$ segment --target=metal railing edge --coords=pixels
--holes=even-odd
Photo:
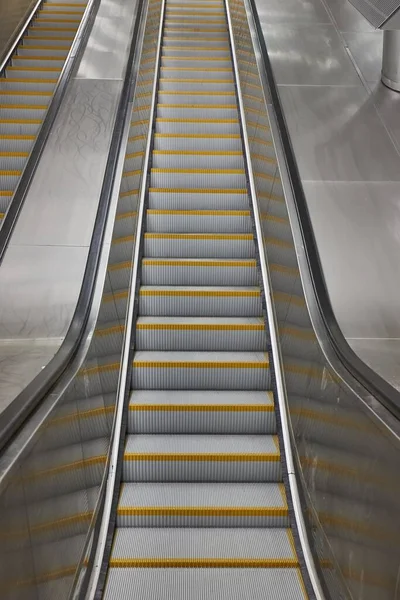
[[[70,325],[63,342],[55,355],[42,371],[38,374],[0,415],[0,452],[4,449],[49,391],[53,388],[75,356],[81,344],[95,288],[100,260],[100,252],[106,227],[115,174],[118,165],[119,151],[124,131],[125,116],[129,104],[128,100],[132,84],[132,68],[128,58],[123,86],[116,114],[114,129],[112,137],[96,216],[81,288],[76,307]],[[140,0],[132,34],[131,53],[135,49],[142,5]],[[93,0],[99,3],[100,0]]]
[[[38,0],[35,2],[31,2],[31,4],[28,8],[25,14],[17,25],[3,53],[3,58],[0,57],[1,62],[0,65],[0,76],[7,66],[11,58],[33,20],[43,1],[44,0]]]

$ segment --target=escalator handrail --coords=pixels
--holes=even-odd
[[[82,284],[74,314],[70,325],[64,340],[56,354],[47,365],[28,385],[0,415],[0,451],[2,451],[66,371],[80,348],[88,319],[96,286],[96,282],[101,259],[101,250],[108,221],[108,216],[120,154],[120,150],[123,138],[125,119],[129,106],[129,102],[133,83],[136,78],[137,66],[133,61],[143,3],[139,1],[132,36],[132,40],[119,102],[116,113],[114,128],[111,140],[103,182]]]
[[[317,307],[328,339],[337,359],[360,385],[367,391],[398,420],[400,420],[400,393],[357,356],[350,346],[343,334],[335,316],[327,288],[305,195],[296,159],[277,86],[257,10],[255,0],[248,0],[254,22],[264,68],[281,141],[286,160],[286,164],[297,215],[297,219]]]
[[[41,127],[14,193],[13,197],[4,217],[0,231],[0,267],[3,260],[14,229],[27,196],[42,154],[66,92],[68,83],[85,47],[100,4],[102,0],[89,0],[83,15],[75,37],[63,66],[50,103]],[[7,66],[15,50],[31,24],[42,1],[40,0],[30,14],[26,23],[14,42],[10,51],[0,67],[0,75]]]

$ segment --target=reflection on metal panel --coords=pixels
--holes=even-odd
[[[16,34],[23,26],[26,17],[34,7],[36,3],[36,0],[0,0],[0,13],[1,17],[0,24],[0,64],[1,64]]]
[[[269,266],[279,328],[290,414],[303,487],[305,491],[306,513],[325,586],[332,598],[348,598],[368,600],[391,600],[398,597],[398,571],[400,563],[399,535],[400,527],[398,466],[400,454],[399,444],[367,413],[360,400],[348,390],[330,367],[319,346],[308,313],[278,167],[272,141],[268,116],[243,0],[230,0],[235,40],[238,51],[240,75],[251,154],[264,237],[264,248]]]
[[[2,599],[23,600],[68,599],[84,549],[90,550],[87,537],[105,467],[114,413],[129,283],[130,264],[135,236],[137,202],[141,178],[129,176],[130,155],[144,154],[148,127],[149,107],[142,107],[139,113],[140,95],[152,88],[161,4],[160,0],[150,0],[143,52],[147,54],[139,69],[132,115],[131,135],[129,139],[123,179],[117,210],[104,293],[96,327],[87,358],[76,376],[45,423],[28,455],[9,476],[8,485],[0,496],[0,586]],[[135,167],[140,173],[141,161]],[[82,573],[78,573],[78,579],[82,580]]]

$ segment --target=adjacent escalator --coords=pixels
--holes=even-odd
[[[281,463],[281,453],[272,384],[243,153],[232,58],[224,2],[212,1],[179,3],[167,0],[164,24],[147,209],[139,294],[139,313],[135,328],[135,345],[122,480],[104,598],[124,600],[134,596],[143,599],[164,598],[272,598],[299,599],[308,598],[293,535]]]
[[[8,66],[0,76],[0,227],[36,138],[43,121],[65,61],[87,5],[87,0],[71,0],[64,2],[45,0],[26,32]]]

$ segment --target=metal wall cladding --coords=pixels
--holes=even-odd
[[[114,414],[128,295],[129,276],[136,230],[137,208],[141,182],[141,176],[123,178],[117,210],[104,293],[94,336],[86,359],[77,375],[45,422],[26,458],[11,473],[0,496],[0,586],[2,600],[42,600],[53,598],[60,600],[68,599],[81,559],[84,565],[90,550],[91,523],[104,473]],[[152,91],[161,8],[161,0],[149,0],[144,42],[135,94],[125,167],[126,173],[135,157],[135,169],[141,171],[149,125],[150,104],[143,106],[143,94]],[[12,13],[17,16],[18,5],[24,2],[0,2],[2,36],[6,23],[4,17]],[[83,580],[84,566],[78,576],[78,582]]]
[[[391,600],[399,597],[398,576],[400,561],[400,481],[398,475],[400,447],[367,411],[361,401],[347,389],[326,361],[313,330],[307,308],[284,196],[270,131],[267,111],[260,78],[243,0],[228,0],[232,20],[250,149],[264,238],[264,249],[269,266],[278,322],[290,413],[301,470],[300,477],[305,493],[310,529],[325,585],[332,598],[348,598],[368,600]]]

